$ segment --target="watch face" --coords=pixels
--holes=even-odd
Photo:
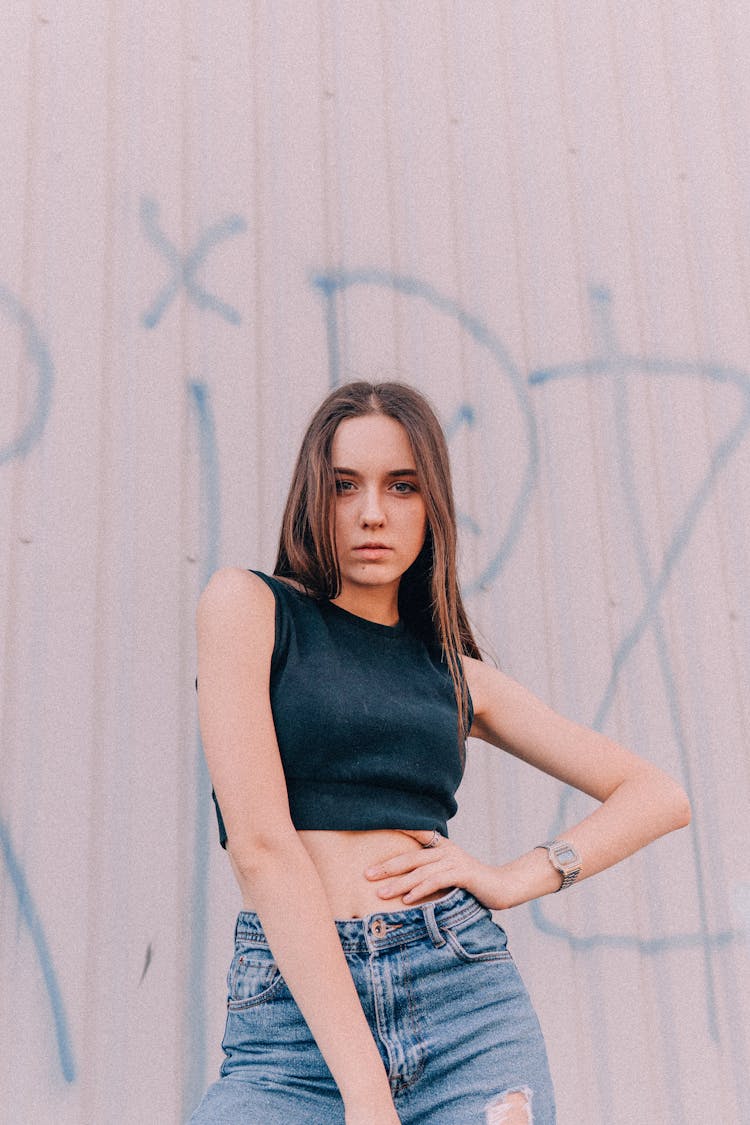
[[[576,862],[578,858],[574,850],[570,847],[567,847],[561,850],[556,850],[556,855],[559,861],[563,864],[567,864]]]

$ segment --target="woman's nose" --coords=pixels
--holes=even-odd
[[[380,526],[384,521],[384,516],[383,507],[378,495],[371,491],[363,492],[362,507],[360,513],[360,519],[362,526]]]

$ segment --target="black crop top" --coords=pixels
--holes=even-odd
[[[454,795],[463,774],[463,753],[458,739],[456,695],[447,665],[400,622],[392,627],[361,618],[325,600],[316,600],[280,579],[254,571],[272,589],[275,599],[275,639],[270,672],[270,696],[274,723],[286,781],[293,824],[298,829],[349,830],[382,829],[436,829],[447,836],[447,821],[457,810]],[[221,846],[226,846],[226,832],[215,796]],[[467,728],[471,725],[472,711],[470,698]]]

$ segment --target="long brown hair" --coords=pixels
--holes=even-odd
[[[399,589],[399,613],[403,620],[434,650],[440,651],[448,666],[456,694],[460,732],[468,733],[468,693],[460,661],[461,654],[481,659],[458,589],[456,557],[457,531],[448,451],[441,425],[426,398],[410,386],[397,382],[370,383],[358,380],[338,387],[327,396],[312,418],[302,442],[283,517],[275,575],[296,579],[314,596],[334,599],[341,593],[341,578],[333,535],[333,508],[336,492],[331,456],[333,437],[342,420],[379,413],[399,421],[406,430],[414,456],[427,516],[427,533],[420,555],[402,577]]]

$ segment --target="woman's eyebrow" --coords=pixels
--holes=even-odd
[[[390,470],[385,474],[390,477],[400,477],[407,476],[416,477],[418,474],[416,468],[404,468],[402,469]],[[361,476],[360,472],[356,470],[343,467],[334,466],[332,471],[336,474],[357,477]]]

